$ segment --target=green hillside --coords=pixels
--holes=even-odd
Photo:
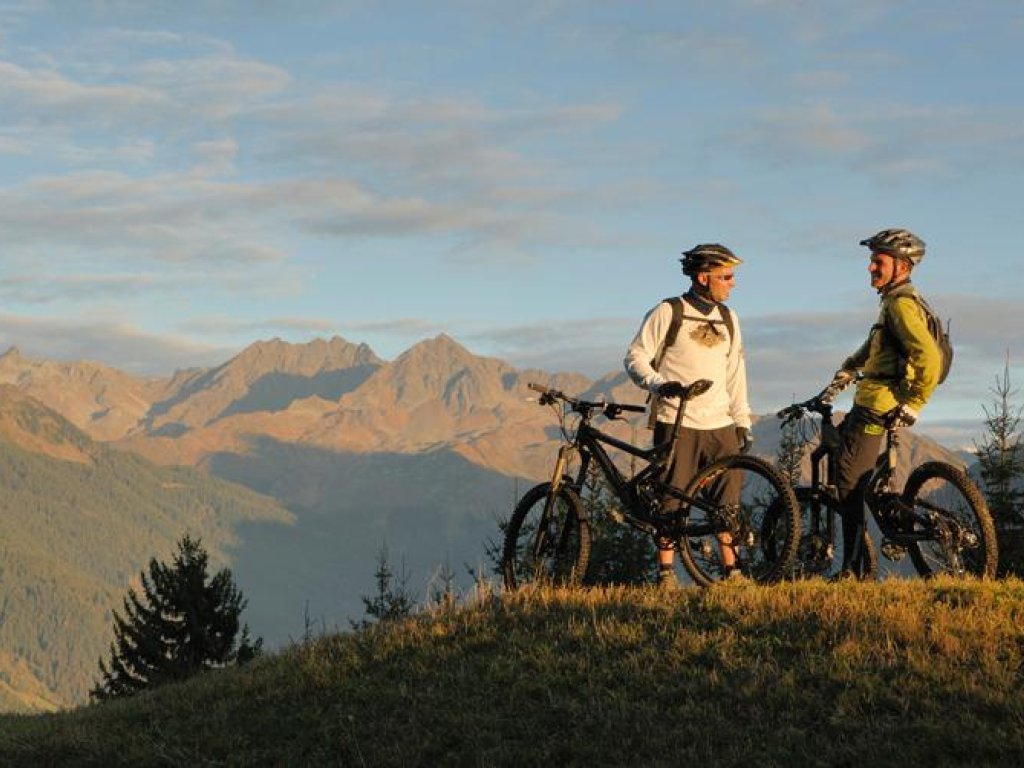
[[[7,400],[0,407],[0,711],[36,711],[84,702],[97,673],[97,662],[112,638],[111,608],[118,607],[127,590],[151,557],[166,558],[185,531],[202,538],[215,563],[226,563],[240,523],[256,520],[288,521],[288,513],[265,497],[190,469],[158,467],[134,455],[115,451],[94,443],[58,415],[30,399]],[[65,454],[77,456],[75,461],[54,457]]]
[[[913,581],[835,585],[816,581],[765,588],[741,583],[665,596],[651,589],[566,591],[486,597],[468,606],[429,612],[397,624],[320,638],[261,659],[246,668],[214,672],[133,698],[54,715],[0,717],[0,763],[10,765],[95,766],[235,765],[500,766],[568,765],[731,766],[1020,766],[1024,757],[1024,584],[1017,580],[987,584]]]

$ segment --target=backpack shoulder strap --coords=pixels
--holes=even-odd
[[[674,296],[664,299],[662,303],[668,303],[672,310],[672,317],[670,325],[654,359],[652,361],[652,366],[655,370],[659,369],[667,349],[674,345],[680,328],[682,323],[684,311],[683,302],[680,296]]]
[[[926,326],[931,332],[930,321],[934,317],[937,323],[937,317],[925,299],[915,289],[910,292],[896,297],[893,301],[903,298],[908,298],[913,300],[923,314]],[[881,327],[892,342],[898,347],[900,354],[906,357],[906,352],[902,342],[891,326],[891,311],[890,307],[891,301],[883,304],[883,320]],[[929,335],[938,343],[933,334]]]
[[[663,349],[667,349],[675,344],[682,323],[684,312],[684,307],[682,298],[678,296],[664,298],[664,302],[669,303],[672,309],[672,319],[663,344]]]
[[[729,334],[730,350],[732,349],[732,346],[735,339],[735,322],[734,317],[730,309],[724,303],[719,303],[719,309],[723,320],[728,330]]]

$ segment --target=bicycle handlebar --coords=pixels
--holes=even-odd
[[[640,405],[624,404],[605,401],[586,401],[567,395],[561,391],[531,382],[527,384],[528,388],[541,393],[540,404],[545,405],[561,400],[568,404],[575,411],[602,410],[607,418],[613,419],[623,412],[629,412],[642,413],[646,411],[646,406]]]
[[[831,417],[831,406],[837,396],[854,382],[860,378],[860,373],[854,377],[839,383],[834,382],[813,397],[803,402],[793,404],[777,412],[776,416],[786,422],[792,421],[806,412],[816,413],[824,417]]]
[[[526,387],[542,394],[539,401],[542,406],[553,403],[557,400],[561,400],[569,405],[573,410],[578,411],[602,410],[607,418],[613,419],[623,412],[630,412],[641,413],[646,412],[647,407],[643,405],[634,405],[603,401],[586,401],[567,395],[561,391],[537,383],[529,382]],[[701,379],[692,383],[686,387],[680,399],[684,402],[688,401],[704,393],[711,388],[713,381]]]
[[[806,412],[816,413],[824,417],[831,416],[831,398],[828,397],[829,391],[828,389],[803,402],[793,404],[778,411],[776,417],[786,422],[788,422],[800,417]]]

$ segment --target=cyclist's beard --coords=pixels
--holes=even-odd
[[[709,286],[706,286],[695,280],[692,284],[691,287],[692,292],[702,299],[712,304],[717,304],[718,302],[713,296]]]
[[[889,280],[884,284],[879,286],[876,290],[879,295],[883,296],[892,290],[910,281],[912,270],[908,271],[901,276],[897,275],[896,265],[894,264],[892,273]]]

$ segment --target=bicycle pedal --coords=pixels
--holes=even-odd
[[[884,541],[880,547],[881,554],[892,562],[899,562],[906,556],[907,552],[905,547],[890,541]]]

